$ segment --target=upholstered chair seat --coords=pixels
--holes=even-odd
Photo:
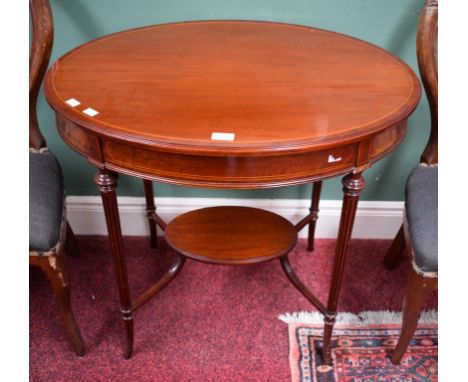
[[[426,273],[434,273],[438,271],[438,166],[428,166],[423,164],[416,167],[409,176],[406,187],[406,215],[413,253],[413,264],[417,272],[421,274]]]
[[[64,210],[63,205],[63,199],[64,197],[62,175],[60,166],[56,158],[49,151],[41,152],[29,152],[29,251],[38,251],[38,254],[49,251],[56,246],[60,238]]]

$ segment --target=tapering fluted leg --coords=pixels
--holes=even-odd
[[[132,354],[134,333],[131,300],[129,289],[127,273],[123,250],[123,245],[120,222],[117,200],[116,196],[117,180],[118,177],[116,173],[106,170],[99,170],[95,176],[94,180],[101,194],[105,213],[111,248],[118,286],[122,317],[126,334],[126,343],[124,353],[125,358],[130,358]]]
[[[150,232],[150,245],[153,249],[157,247],[157,229],[156,224],[152,217],[156,210],[154,200],[154,196],[152,184],[151,180],[143,180],[144,184],[145,197],[146,201],[146,208],[147,216],[149,224]]]
[[[404,254],[404,250],[406,245],[405,240],[404,230],[404,226],[402,224],[388,251],[385,256],[384,261],[384,265],[387,269],[391,270],[397,267],[403,258]]]
[[[313,184],[313,189],[312,191],[310,212],[312,216],[312,219],[309,224],[308,237],[308,245],[307,249],[312,252],[314,249],[315,232],[317,219],[318,219],[319,207],[320,196],[322,187],[322,181],[318,181]]]
[[[328,315],[325,315],[325,322],[323,344],[324,359],[326,364],[330,364],[331,360],[330,345],[332,332],[336,317],[336,313],[339,297],[344,269],[348,246],[351,235],[357,207],[358,201],[361,193],[365,186],[365,181],[360,172],[355,174],[349,174],[342,179],[344,195],[339,230],[336,247],[331,284],[327,306]]]

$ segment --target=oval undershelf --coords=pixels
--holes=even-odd
[[[284,218],[271,212],[256,208],[232,206],[222,206],[220,207],[210,207],[188,212],[177,217],[169,223],[165,231],[166,240],[171,247],[184,256],[201,261],[218,264],[229,264],[238,265],[267,261],[289,253],[297,243],[297,232],[293,224]]]

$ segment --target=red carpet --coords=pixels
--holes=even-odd
[[[122,353],[123,330],[118,310],[118,297],[107,237],[80,237],[81,257],[69,258],[74,311],[88,351],[84,358],[76,358],[65,336],[51,291],[41,271],[33,268],[30,273],[30,381],[37,381],[244,381],[290,381],[290,372],[288,358],[288,326],[276,318],[281,313],[313,309],[310,305],[288,281],[277,261],[244,267],[230,267],[204,264],[189,260],[175,280],[135,314],[135,348],[132,360],[123,360]],[[400,310],[408,263],[393,272],[386,271],[382,265],[383,256],[390,242],[375,240],[354,240],[351,245],[339,311],[357,312],[365,310]],[[150,251],[147,238],[125,238],[129,277],[134,297],[158,278],[170,263],[174,255],[163,242],[156,252]],[[328,288],[335,240],[318,240],[314,254],[307,253],[302,241],[291,254],[291,263],[305,282],[325,300]],[[435,295],[428,304],[428,308],[435,307],[437,303]]]

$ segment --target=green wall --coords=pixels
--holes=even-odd
[[[176,21],[208,19],[243,19],[280,21],[317,27],[336,31],[363,39],[387,49],[400,57],[417,72],[415,49],[415,37],[419,12],[423,0],[196,0],[51,0],[55,22],[55,39],[51,62],[76,46],[103,35],[129,28]],[[424,96],[420,105],[411,118],[407,137],[397,150],[365,173],[367,185],[361,200],[402,200],[405,180],[413,166],[417,163],[429,135],[429,112],[427,102]],[[95,170],[86,160],[73,152],[63,143],[56,132],[53,112],[41,95],[38,105],[40,125],[50,148],[58,156],[63,168],[68,195],[98,195],[92,180]],[[156,183],[156,195],[161,196],[193,197],[272,198],[290,198],[309,199],[310,185],[264,190],[240,191],[227,191],[187,188]],[[141,182],[122,175],[120,179],[119,195],[132,196],[143,196],[143,190]],[[341,182],[337,179],[324,182],[322,199],[341,199]]]

